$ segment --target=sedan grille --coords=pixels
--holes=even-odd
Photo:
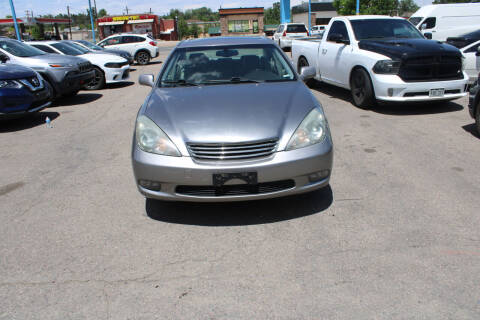
[[[295,182],[292,180],[280,180],[282,181],[268,182],[251,185],[244,184],[238,185],[225,185],[221,187],[209,186],[195,186],[181,185],[177,186],[175,192],[182,195],[202,197],[211,197],[232,196],[251,195],[271,193],[286,190],[295,187]]]
[[[231,160],[248,159],[268,156],[274,153],[277,147],[277,139],[271,139],[253,143],[234,143],[230,144],[212,143],[207,144],[193,143],[187,143],[188,150],[191,156],[196,159],[207,160]]]

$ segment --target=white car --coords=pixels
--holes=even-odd
[[[93,66],[95,73],[94,79],[89,83],[85,85],[85,89],[92,90],[97,90],[103,88],[106,83],[115,83],[127,81],[129,78],[130,70],[130,66],[127,60],[117,55],[102,53],[94,53],[86,49],[71,44],[65,41],[38,41],[34,42],[25,42],[28,44],[45,52],[49,53],[76,56],[81,57],[89,61]]]
[[[463,48],[461,50],[465,58],[464,65],[465,70],[464,70],[467,74],[469,78],[469,84],[473,84],[477,79],[478,75],[480,72],[480,40],[470,44]]]
[[[280,24],[273,36],[273,40],[283,49],[291,49],[292,39],[310,36],[305,25],[301,23],[283,23],[285,24]]]
[[[145,65],[149,63],[152,58],[158,57],[159,53],[159,49],[155,40],[148,35],[134,34],[116,34],[118,35],[113,35],[106,38],[97,44],[97,45],[106,49],[110,49],[123,50],[129,52],[140,65]]]
[[[311,32],[310,32],[312,36],[316,36],[323,35],[323,34],[325,30],[326,25],[316,25],[311,27]]]

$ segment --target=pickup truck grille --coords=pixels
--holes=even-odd
[[[193,158],[203,160],[241,160],[269,156],[275,152],[277,145],[277,139],[271,139],[252,143],[239,143],[219,144],[212,143],[208,144],[192,143],[188,143],[187,146],[189,152]]]
[[[92,70],[92,64],[89,62],[86,62],[78,64],[80,74],[81,73],[87,72],[91,70]]]
[[[428,56],[416,57],[408,58],[402,62],[400,69],[399,75],[405,82],[426,81],[438,81],[462,79],[463,78],[461,57],[449,55],[430,55]]]

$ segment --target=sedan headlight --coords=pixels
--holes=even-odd
[[[110,63],[106,63],[104,66],[108,68],[121,68],[123,65],[120,63],[108,62]]]
[[[378,74],[398,74],[399,72],[400,67],[401,63],[400,61],[390,60],[381,60],[377,62],[373,68],[373,71]]]
[[[315,108],[307,115],[296,130],[289,141],[286,148],[287,151],[305,147],[321,142],[325,138],[327,129],[327,125],[325,117],[323,113],[319,109]]]
[[[174,143],[170,139],[152,120],[145,116],[143,114],[137,118],[136,127],[136,142],[140,149],[146,152],[153,153],[161,155],[172,156],[180,157],[181,155]]]
[[[15,80],[0,80],[0,88],[5,88],[18,89],[22,87],[22,84],[19,82]]]

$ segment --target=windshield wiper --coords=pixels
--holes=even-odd
[[[161,83],[172,84],[182,86],[198,86],[198,84],[192,82],[188,82],[182,79],[181,80],[173,81],[161,81]]]
[[[255,80],[251,79],[247,79],[239,77],[233,77],[230,79],[214,79],[205,81],[204,83],[217,83],[215,84],[222,83],[260,83],[264,81]]]

